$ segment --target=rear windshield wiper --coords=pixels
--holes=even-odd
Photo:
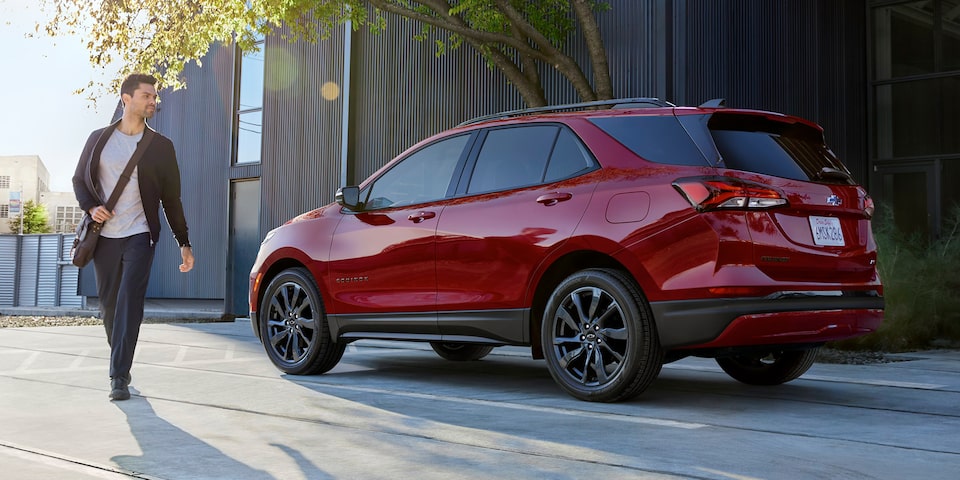
[[[829,167],[822,167],[818,173],[817,171],[816,177],[818,180],[829,179],[838,179],[845,180],[851,182],[855,182],[851,175],[847,172]]]

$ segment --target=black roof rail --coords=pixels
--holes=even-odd
[[[561,105],[548,106],[514,110],[481,116],[468,120],[457,125],[459,127],[473,124],[488,120],[499,119],[543,113],[549,113],[567,110],[573,110],[584,109],[593,107],[608,106],[614,109],[637,108],[676,107],[672,103],[661,100],[657,98],[647,97],[640,98],[631,98],[603,100]]]

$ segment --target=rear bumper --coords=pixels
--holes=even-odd
[[[733,298],[681,301],[651,302],[661,344],[665,349],[688,348],[710,348],[800,343],[818,343],[856,337],[875,331],[883,320],[884,297],[864,292],[785,293],[759,298]]]

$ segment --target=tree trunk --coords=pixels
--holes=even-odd
[[[594,88],[598,100],[613,99],[613,92],[612,83],[609,71],[608,59],[595,16],[587,0],[572,0],[573,7],[581,27],[591,60],[594,82]]]

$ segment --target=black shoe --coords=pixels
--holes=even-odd
[[[130,399],[130,393],[128,388],[130,377],[128,375],[120,377],[111,377],[111,391],[109,395],[111,400],[120,401]]]

